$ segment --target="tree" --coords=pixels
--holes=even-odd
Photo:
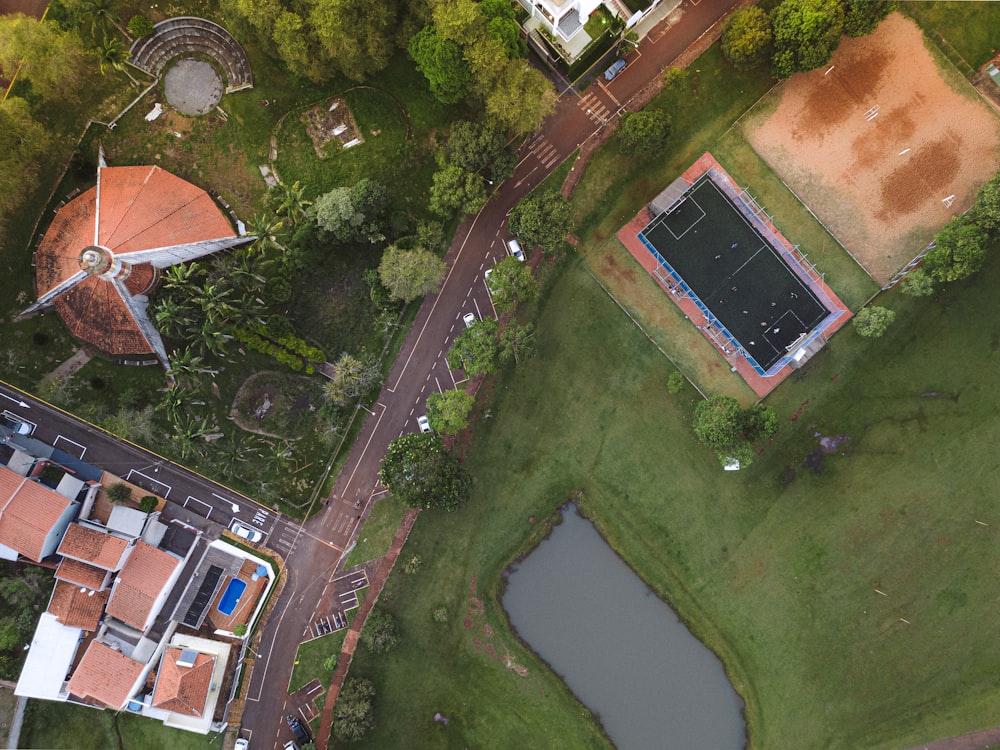
[[[663,149],[671,132],[671,121],[669,115],[661,109],[649,108],[636,112],[623,112],[620,118],[617,135],[620,152],[626,155],[655,155]]]
[[[901,283],[901,291],[910,296],[921,297],[933,295],[934,290],[934,281],[928,273],[921,267],[912,271],[906,275]]]
[[[844,32],[852,37],[859,37],[871,33],[882,20],[895,10],[898,4],[895,0],[840,0],[845,12]]]
[[[427,415],[431,428],[440,433],[447,435],[454,435],[468,426],[468,416],[474,403],[474,397],[462,390],[455,389],[442,392],[434,392],[427,398]]]
[[[500,334],[500,358],[505,361],[514,360],[515,364],[519,364],[521,360],[529,354],[534,343],[535,329],[532,323],[519,324],[515,322],[509,322]]]
[[[393,39],[398,12],[397,3],[392,0],[373,2],[366,0],[310,0],[309,22],[327,58],[337,66],[344,75],[356,81],[360,81],[386,67],[395,47]]]
[[[494,266],[488,280],[489,289],[496,310],[501,313],[513,311],[520,302],[533,302],[538,296],[538,286],[527,264],[522,263],[512,256],[508,255]]]
[[[749,441],[764,440],[773,436],[778,430],[778,421],[776,413],[771,406],[758,403],[745,410],[743,416],[743,430],[745,439]]]
[[[339,695],[333,710],[332,732],[339,739],[346,742],[358,741],[374,727],[375,691],[374,685],[368,680],[351,677],[347,679]]]
[[[101,75],[105,74],[108,67],[123,73],[128,77],[132,84],[138,86],[139,82],[133,77],[126,66],[126,61],[130,58],[131,54],[119,38],[105,36],[98,48],[98,55]]]
[[[858,312],[853,319],[854,327],[861,336],[872,338],[880,338],[895,319],[895,312],[889,309],[877,306],[869,306]]]
[[[844,11],[838,0],[784,0],[771,13],[775,52],[772,61],[772,71],[776,77],[785,78],[796,72],[809,71],[828,64],[839,43],[844,23]]]
[[[478,213],[486,203],[487,199],[483,178],[476,174],[468,172],[455,165],[443,164],[433,176],[429,204],[431,210],[439,215],[448,216],[457,211],[462,215]]]
[[[725,57],[738,70],[748,70],[770,59],[773,49],[773,35],[770,18],[765,11],[758,6],[754,5],[739,10],[732,14],[724,25],[721,38],[721,48]]]
[[[391,244],[384,252],[378,268],[379,279],[392,297],[406,303],[439,289],[448,268],[444,260],[425,249],[402,250]]]
[[[539,245],[545,253],[555,252],[563,245],[572,225],[569,203],[562,195],[554,191],[542,195],[530,194],[511,211],[509,219],[509,228],[529,248]]]
[[[152,35],[154,29],[154,25],[145,15],[137,14],[130,19],[127,27],[129,32],[136,38],[141,38]]]
[[[945,227],[935,236],[935,245],[926,254],[924,260],[924,269],[935,281],[948,282],[964,279],[980,270],[985,259],[988,241],[988,232],[968,217],[953,217]]]
[[[989,233],[994,234],[1000,227],[1000,174],[997,174],[978,191],[976,202],[968,213],[969,218],[976,224]]]
[[[324,66],[324,55],[319,51],[316,39],[306,20],[298,14],[284,9],[274,20],[270,35],[281,58],[291,72],[315,82],[321,82],[328,78],[327,66]]]
[[[741,441],[744,421],[743,411],[736,399],[728,396],[715,396],[697,404],[695,409],[694,428],[696,435],[703,444],[720,452],[725,452]]]
[[[480,93],[484,96],[486,113],[498,121],[509,131],[520,136],[536,130],[554,109],[557,98],[551,82],[539,71],[522,58],[514,58],[506,61],[498,70],[498,74],[487,79],[487,85],[481,84]]]
[[[50,139],[44,126],[33,119],[26,101],[18,97],[9,97],[0,103],[0,214],[8,215],[16,209],[34,184],[39,165],[38,159],[47,149]]]
[[[417,433],[405,435],[391,442],[387,455],[382,461],[379,476],[381,483],[399,500],[410,507],[454,511],[467,501],[471,490],[471,477],[460,465],[455,457],[446,451],[441,437],[434,433]]]
[[[114,10],[115,0],[82,0],[81,5],[84,17],[89,19],[92,33],[97,36],[98,32],[105,34],[109,27],[115,27],[124,36],[128,36],[120,24],[120,20]]]
[[[318,197],[312,209],[317,223],[321,228],[330,233],[337,242],[345,243],[354,241],[379,242],[384,239],[385,221],[385,214],[388,207],[388,192],[382,184],[369,178],[363,178],[350,187],[338,187]]]
[[[423,73],[429,84],[431,92],[438,101],[445,104],[454,104],[462,100],[466,94],[471,77],[471,73],[462,53],[461,47],[455,42],[441,37],[433,26],[426,26],[412,38],[407,48],[419,71]]]
[[[18,71],[18,75],[30,81],[34,90],[44,98],[68,100],[76,100],[78,91],[88,71],[87,56],[78,33],[74,31],[61,31],[57,26],[26,17],[22,14],[0,16],[0,69],[11,72]]]
[[[398,627],[395,618],[382,607],[374,607],[366,619],[358,639],[371,651],[375,653],[384,653],[389,651],[397,645],[399,641]]]
[[[498,182],[513,176],[517,161],[516,154],[507,144],[507,139],[500,125],[494,119],[481,122],[458,121],[454,124],[450,132],[446,152],[447,162],[457,166],[468,172],[474,172],[487,176],[492,182]]]
[[[108,500],[114,504],[122,504],[131,501],[132,497],[132,490],[130,486],[124,483],[115,483],[105,488],[105,490]]]
[[[498,325],[496,319],[484,318],[462,332],[455,340],[447,356],[448,365],[453,369],[463,369],[468,375],[489,374],[496,370],[499,352]]]
[[[291,186],[286,183],[280,183],[275,187],[271,189],[272,199],[276,204],[275,213],[279,216],[287,217],[289,222],[295,227],[306,215],[306,210],[312,203],[304,198],[304,190],[299,181],[295,181]]]
[[[324,393],[327,399],[339,405],[343,405],[348,401],[363,394],[379,380],[381,373],[376,361],[370,358],[360,358],[348,353],[343,353],[334,366],[333,377],[325,384]]]

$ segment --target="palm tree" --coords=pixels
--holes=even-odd
[[[276,471],[280,471],[286,468],[288,464],[294,460],[294,456],[293,445],[290,441],[281,439],[273,441],[269,440],[263,441],[264,445],[263,452],[258,454],[270,466]]]
[[[217,454],[218,466],[225,474],[235,474],[240,465],[248,461],[252,453],[253,448],[245,434],[241,433],[231,438],[220,442]]]
[[[82,15],[90,18],[91,32],[96,35],[97,31],[105,28],[110,25],[117,29],[126,39],[131,38],[128,32],[120,25],[120,21],[114,11],[115,0],[83,0],[81,4]]]
[[[312,202],[304,199],[304,189],[297,180],[291,187],[286,183],[279,183],[277,187],[272,190],[277,192],[278,205],[276,209],[276,214],[286,216],[293,226],[297,225],[306,215],[306,209]]]
[[[189,263],[169,266],[163,273],[163,284],[166,289],[178,289],[189,293],[191,287],[205,274],[205,269],[201,264],[195,263]]]
[[[248,228],[250,234],[257,238],[251,247],[258,248],[263,251],[280,246],[276,235],[283,228],[283,221],[271,216],[261,216],[255,215],[251,220]]]
[[[155,410],[164,413],[168,420],[172,423],[176,424],[181,416],[187,404],[187,398],[191,395],[191,391],[182,386],[176,386],[166,390],[163,399],[156,405]]]
[[[123,42],[117,37],[109,38],[106,34],[98,50],[101,75],[105,74],[108,67],[123,73],[129,78],[133,85],[138,87],[140,84],[138,80],[132,76],[127,67],[126,63],[132,54],[127,50]]]
[[[180,446],[182,458],[188,458],[191,453],[200,453],[195,442],[213,432],[206,418],[198,419],[188,416],[185,420],[175,423],[175,436]]]
[[[177,301],[177,299],[172,295],[164,297],[157,301],[153,314],[153,320],[158,330],[167,337],[179,338],[186,329],[192,322],[192,310],[189,305]]]

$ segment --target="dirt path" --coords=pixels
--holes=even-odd
[[[368,615],[377,601],[387,579],[393,568],[419,514],[420,510],[410,509],[405,514],[399,526],[387,553],[381,559],[377,569],[370,579],[369,591],[361,605],[344,640],[340,657],[324,702],[316,744],[316,748],[326,748],[330,738],[330,727],[332,720],[332,711],[343,685],[356,649],[360,632],[363,627]]]
[[[979,731],[956,737],[943,739],[927,744],[916,746],[909,750],[983,750],[1000,745],[1000,727]]]

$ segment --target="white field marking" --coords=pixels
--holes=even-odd
[[[829,73],[833,71],[836,66],[837,65],[832,65],[825,71],[824,75],[828,75]]]
[[[81,449],[80,455],[76,458],[82,459],[86,452],[87,447],[74,441],[67,438],[59,434],[54,441],[54,446],[58,447],[59,442],[60,440],[73,444]]]
[[[888,594],[876,588],[874,589],[875,593],[882,595],[884,597],[888,597]]]
[[[439,393],[443,393],[443,390],[437,377],[435,375],[435,382],[437,386],[437,389]]]
[[[982,526],[990,526],[987,523],[977,520],[974,519],[975,523]]]
[[[483,319],[483,315],[480,309],[479,309],[477,300],[473,299],[474,305],[476,309],[477,317],[481,320]]]
[[[160,496],[166,499],[173,488],[169,485],[159,481],[135,469],[131,469],[125,479],[126,481],[130,481],[130,477],[134,474],[142,477],[153,483],[161,486],[167,488],[167,491]]]
[[[911,148],[907,148],[899,152],[898,155],[901,156],[911,151]]]
[[[205,506],[208,510],[208,514],[206,517],[206,519],[210,518],[211,513],[214,508],[212,505],[197,498],[189,495],[183,502],[182,507],[187,507],[188,502],[192,500]]]

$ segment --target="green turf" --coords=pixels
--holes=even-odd
[[[117,714],[107,710],[100,711],[95,709],[66,703],[30,700],[18,747],[75,750],[199,750],[222,749],[223,737],[214,734],[206,735],[166,727],[159,721],[122,712]]]
[[[900,10],[911,17],[940,44],[939,35],[945,39],[945,46],[953,48],[969,66],[976,69],[990,60],[1000,47],[1000,4],[989,2],[943,2],[935,0],[931,2],[906,2],[900,4]]]
[[[292,694],[314,680],[320,680],[324,694],[330,684],[347,630],[343,629],[300,644],[296,656],[288,688],[288,694]],[[333,657],[332,668],[328,668],[328,660]],[[353,620],[353,611],[348,617]]]
[[[578,266],[571,267],[557,283],[540,316],[536,356],[497,386],[492,419],[477,426],[477,440],[466,463],[477,481],[470,505],[454,515],[422,514],[404,554],[420,554],[425,566],[398,582],[387,605],[399,619],[404,639],[390,660],[358,655],[356,673],[375,678],[382,706],[391,707],[366,747],[547,745],[557,731],[573,747],[597,742],[575,702],[549,686],[541,666],[512,640],[495,600],[501,571],[555,506],[582,491],[581,505],[611,542],[653,587],[675,605],[697,634],[719,653],[746,701],[753,748],[899,748],[996,724],[992,707],[1000,696],[999,660],[992,648],[993,574],[1000,561],[992,486],[1000,393],[992,385],[1000,343],[992,290],[1000,280],[997,259],[977,278],[923,302],[895,295],[881,302],[897,310],[898,319],[883,339],[870,342],[845,329],[803,371],[771,395],[784,429],[750,470],[736,475],[721,472],[713,455],[693,441],[689,425],[695,394],[666,395],[667,363]],[[814,473],[802,461],[819,446],[816,433],[851,438]],[[455,718],[447,730],[432,725],[427,717],[437,709]],[[501,661],[506,653],[531,673],[517,678]],[[446,627],[432,621],[431,612],[443,605],[450,615]],[[470,601],[470,590],[486,604],[483,616]]]
[[[354,566],[382,556],[387,552],[402,519],[407,509],[405,505],[390,495],[383,495],[375,503],[359,534],[357,543],[345,560],[344,568],[348,569]]]

